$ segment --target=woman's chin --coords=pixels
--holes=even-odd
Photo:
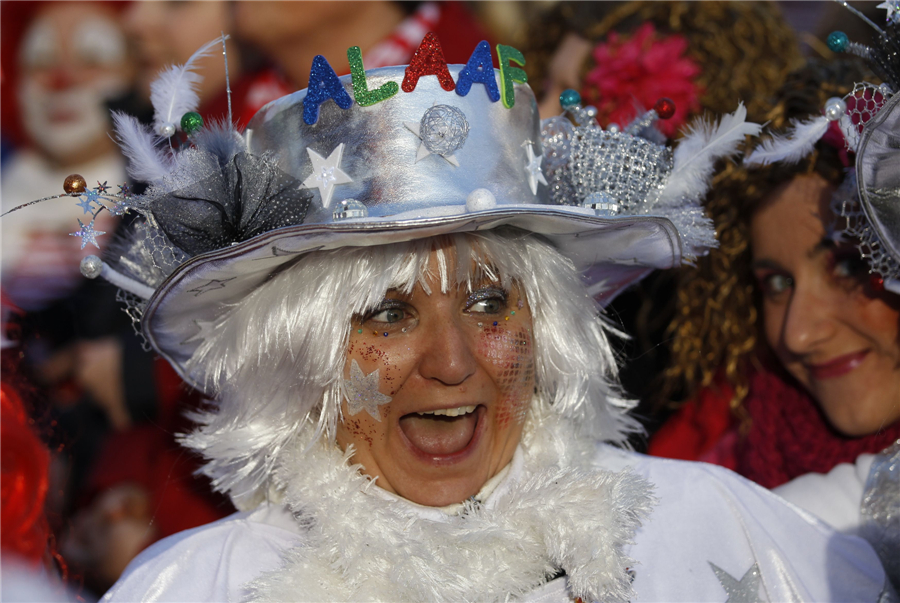
[[[431,507],[443,507],[464,502],[479,492],[484,483],[461,483],[453,481],[442,483],[427,482],[419,484],[412,484],[396,493],[401,497],[420,505]]]

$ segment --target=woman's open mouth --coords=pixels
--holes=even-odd
[[[485,406],[474,405],[424,412],[416,412],[405,415],[399,421],[400,429],[414,450],[433,459],[435,457],[446,457],[463,453],[477,438],[481,421],[486,411]]]

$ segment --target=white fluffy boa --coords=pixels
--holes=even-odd
[[[523,463],[518,476],[511,474],[483,503],[467,502],[460,514],[450,515],[372,493],[376,486],[333,444],[319,445],[304,453],[299,442],[282,460],[275,477],[281,497],[305,530],[304,543],[285,552],[281,568],[266,573],[248,585],[250,601],[503,601],[523,597],[561,569],[566,572],[571,595],[587,601],[626,601],[634,594],[625,569],[635,563],[623,550],[655,503],[649,483],[630,472],[614,473],[591,466],[590,460],[596,453],[592,442],[579,441],[572,426],[557,418],[546,417],[522,439]]]

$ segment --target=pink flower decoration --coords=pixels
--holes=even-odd
[[[586,77],[582,92],[583,104],[595,106],[598,110],[598,122],[605,127],[612,123],[624,127],[641,112],[653,107],[660,97],[669,97],[675,102],[676,110],[672,119],[657,122],[658,129],[671,138],[685,122],[690,114],[700,110],[700,95],[704,92],[695,80],[702,70],[686,53],[688,42],[682,35],[658,36],[652,23],[643,23],[630,38],[624,38],[615,32],[610,33],[605,42],[598,44],[593,51],[595,66]]]

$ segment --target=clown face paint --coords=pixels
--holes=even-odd
[[[110,125],[105,101],[121,93],[127,88],[131,68],[127,55],[125,38],[114,17],[102,5],[81,3],[58,3],[47,7],[25,33],[19,55],[22,74],[18,92],[24,125],[30,137],[46,154],[63,163],[88,160],[101,151],[111,150],[113,146],[106,133]]]
[[[391,401],[377,406],[379,417],[355,410],[347,400],[342,406],[343,416],[336,438],[342,449],[354,445],[353,462],[362,464],[366,474],[376,478],[379,486],[422,505],[439,506],[460,502],[471,496],[510,462],[520,439],[535,387],[531,310],[517,290],[505,291],[494,283],[483,283],[472,292],[460,287],[442,293],[438,282],[429,282],[430,295],[419,285],[408,295],[390,290],[379,307],[352,326],[345,375],[351,381],[356,366],[362,375],[381,374],[378,393]]]

